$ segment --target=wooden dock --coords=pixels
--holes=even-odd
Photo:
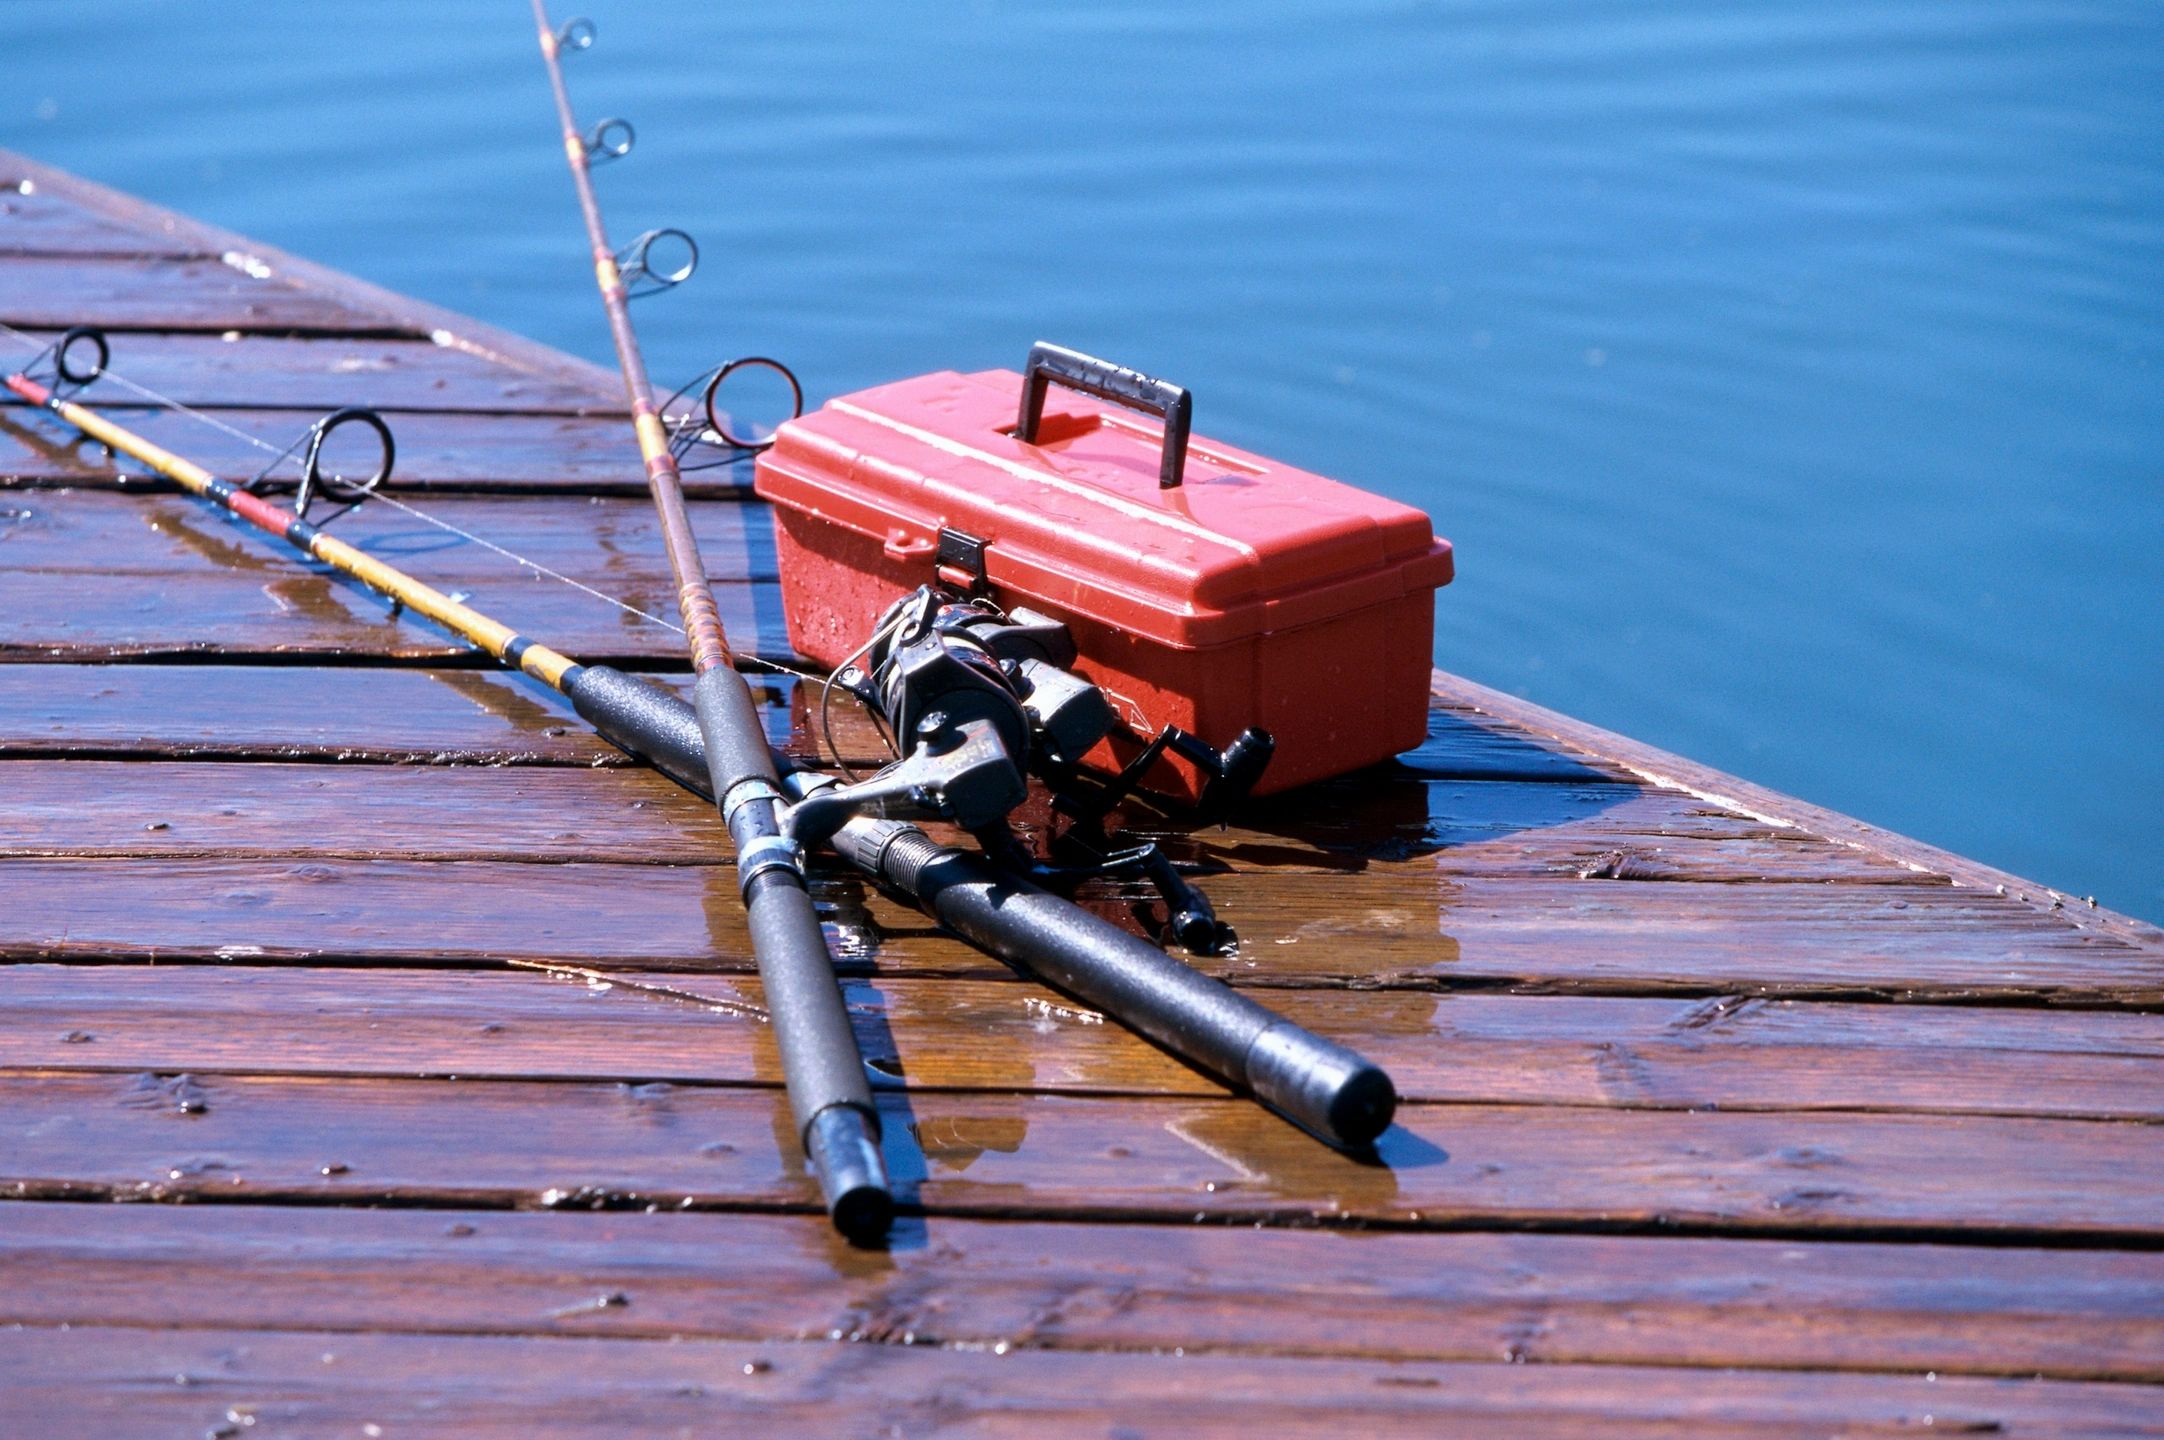
[[[1229,830],[1169,836],[1243,940],[1214,970],[1389,1066],[1409,1101],[1373,1160],[1343,1157],[836,873],[819,890],[882,1105],[905,1214],[888,1251],[852,1251],[831,1236],[796,1156],[717,819],[592,737],[551,697],[65,434],[19,404],[0,414],[0,859],[0,1433],[18,1437],[632,1435],[1520,1436],[2164,1433],[2164,937],[2156,929],[1441,674],[1430,741],[1399,765],[1267,805]],[[117,373],[279,446],[332,406],[378,406],[397,429],[400,484],[432,513],[651,611],[672,595],[613,374],[0,153],[0,321],[23,330],[105,326]],[[668,670],[679,637],[378,505],[337,529],[580,657]],[[693,508],[738,643],[781,646],[769,521],[736,472],[715,471]],[[261,463],[235,436],[102,382],[83,398],[236,479]],[[805,748],[802,699],[772,686],[772,733]],[[1092,903],[1146,925],[1141,892],[1104,886]]]

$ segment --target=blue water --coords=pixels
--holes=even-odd
[[[639,312],[657,376],[753,350],[790,357],[817,397],[933,368],[1014,365],[1041,335],[1189,384],[1202,431],[1421,504],[1459,547],[1460,580],[1439,597],[1436,660],[1451,670],[2154,920],[2164,911],[2164,310],[2164,6],[2019,0],[1412,4],[728,5],[594,0],[602,43],[571,66],[583,114],[631,116],[640,147],[601,181],[616,231],[678,223],[699,236],[710,262],[688,288]],[[76,4],[9,4],[0,37],[0,144],[602,361],[609,358],[523,4]]]

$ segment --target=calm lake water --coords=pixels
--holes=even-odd
[[[1460,580],[1438,597],[1437,662],[1487,683],[2155,920],[2164,911],[2164,226],[2164,6],[2015,0],[1421,4],[737,5],[594,0],[602,43],[571,66],[582,114],[633,118],[639,150],[600,182],[616,233],[675,223],[698,235],[709,263],[687,288],[638,315],[657,377],[754,350],[789,357],[816,398],[930,369],[1018,365],[1031,340],[1050,337],[1173,378],[1196,391],[1199,430],[1423,505],[1459,547]],[[610,358],[523,4],[117,4],[8,4],[0,60],[0,144],[585,355]]]

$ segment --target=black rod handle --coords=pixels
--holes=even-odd
[[[979,856],[934,843],[913,825],[859,818],[844,825],[833,841],[838,854],[869,875],[908,894],[963,938],[1133,1028],[1167,1050],[1261,1100],[1326,1141],[1356,1149],[1370,1144],[1390,1125],[1397,1095],[1386,1072],[1354,1051],[1310,1032],[1073,903],[993,867]],[[606,737],[696,791],[709,787],[699,727],[689,705],[646,682],[602,666],[585,666],[567,676],[564,688],[577,710]]]
[[[754,953],[777,1042],[796,1127],[836,1229],[859,1243],[875,1242],[888,1229],[894,1204],[879,1147],[879,1120],[819,922],[791,845],[781,837],[776,810],[778,773],[746,683],[733,670],[710,670],[695,683],[696,708],[664,690],[607,666],[587,665],[568,671],[561,686],[575,708],[598,732],[692,790],[721,797],[736,851]]]
[[[1162,417],[1165,425],[1159,480],[1161,489],[1177,488],[1182,482],[1192,420],[1192,395],[1184,387],[1041,340],[1032,347],[1025,367],[1016,439],[1034,445],[1041,422],[1048,384],[1054,382],[1104,400]]]
[[[747,912],[752,946],[798,1132],[834,1226],[850,1240],[866,1244],[886,1235],[894,1205],[879,1145],[880,1129],[860,1051],[809,890],[800,847],[783,833],[779,775],[747,682],[732,667],[707,669],[694,683],[693,705],[712,789],[734,843],[738,881]]]
[[[1330,1144],[1356,1149],[1367,1147],[1389,1127],[1397,1095],[1386,1071],[1347,1047],[1314,1034],[1062,897],[995,868],[980,856],[937,844],[915,827],[879,821],[857,821],[836,836],[835,847],[844,857],[918,900],[950,929],[1051,986],[1110,1015],[1178,1057],[1253,1095]]]

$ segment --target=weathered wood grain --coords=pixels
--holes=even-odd
[[[87,755],[148,758],[297,759],[470,762],[478,764],[615,763],[618,754],[591,737],[572,713],[538,686],[488,671],[197,664],[183,670],[154,666],[51,663],[0,667],[0,755]],[[1493,724],[1474,724],[1438,711],[1430,739],[1406,763],[1380,772],[1443,779],[1483,778],[1594,781],[1610,778]],[[767,710],[770,735],[802,756],[813,756],[808,705],[785,694],[776,676],[759,676],[756,683],[775,700]],[[874,733],[851,705],[837,702],[830,713],[845,757],[868,758],[882,753]],[[245,731],[232,725],[238,712],[250,718]]]
[[[0,663],[47,659],[67,661],[204,657],[225,661],[282,659],[440,662],[451,658],[493,665],[463,642],[409,615],[392,615],[387,601],[358,583],[304,564],[265,556],[262,569],[189,576],[112,576],[90,583],[80,574],[0,569]],[[682,640],[676,632],[549,580],[507,565],[493,578],[465,577],[446,586],[476,607],[583,660],[661,665],[681,658]],[[730,581],[713,588],[732,643],[761,654],[789,655],[778,587],[770,583]],[[673,588],[658,580],[625,586],[616,598],[660,617],[673,612]],[[236,534],[235,549],[255,543]]]
[[[403,340],[245,336],[228,341],[217,334],[119,334],[112,339],[111,372],[191,407],[326,410],[357,404],[385,410],[447,410],[588,415],[617,413],[622,400],[571,379],[514,369],[460,346]],[[77,397],[87,405],[142,403],[144,398],[107,379]],[[0,398],[0,409],[27,414],[26,404],[10,394]],[[52,329],[32,332],[41,344],[56,337]]]
[[[615,415],[491,414],[408,410],[390,417],[398,452],[390,486],[393,490],[597,494],[643,499],[646,491],[635,444],[624,419]],[[0,487],[39,488],[66,486],[178,492],[168,481],[149,479],[141,463],[109,454],[92,442],[74,443],[66,426],[21,409],[0,409]],[[192,415],[119,401],[137,398],[118,391],[95,406],[117,422],[217,473],[243,479],[259,473],[270,454]],[[314,418],[288,410],[222,409],[212,412],[216,422],[283,450]],[[750,487],[749,462],[735,466],[686,473],[686,493],[694,498],[745,495]]]
[[[0,756],[94,755],[137,758],[300,759],[482,764],[627,765],[630,759],[597,738],[551,690],[499,670],[199,664],[186,666],[42,663],[0,666]],[[790,731],[788,708],[771,700],[763,709],[777,740]]]
[[[2105,939],[2146,950],[2164,964],[2164,928],[2098,906],[2092,898],[2072,896],[1961,856],[1777,792],[1458,676],[1435,671],[1430,696],[1439,705],[1526,736],[1533,741],[1614,769],[1645,782],[1675,788],[1885,857],[1925,873],[1947,876],[1953,884],[2005,896],[2028,908]]]
[[[1427,989],[1508,985],[1581,992],[1870,996],[2155,1007],[2164,988],[2155,960],[2143,951],[2096,941],[2003,899],[1934,886],[1719,884],[1440,876],[1430,867],[1377,867],[1363,874],[1352,906],[1345,875],[1237,872],[1208,878],[1209,894],[1242,935],[1238,952],[1196,964],[1247,983]],[[0,959],[313,960],[466,965],[516,959],[634,968],[744,971],[750,952],[727,868],[568,863],[31,859],[0,862],[0,890],[19,898],[0,918]],[[814,884],[845,964],[898,974],[989,974],[999,968],[974,951],[931,934],[924,916],[865,890],[853,875],[828,872]],[[1099,912],[1140,925],[1123,882],[1083,892]],[[578,897],[575,906],[535,909],[540,891]]]
[[[0,268],[0,321],[18,328],[63,328],[89,320],[113,333],[139,330],[349,335],[364,333],[423,338],[397,329],[386,316],[297,285],[246,256],[229,263],[219,258],[49,256],[12,254]]]
[[[208,253],[154,225],[133,226],[120,224],[87,211],[31,184],[27,191],[21,188],[21,176],[0,175],[0,255],[21,256],[31,255],[93,257],[132,256],[174,258],[215,258],[215,252]]]
[[[1337,1153],[1247,1101],[888,1091],[878,1097],[897,1196],[937,1214],[1287,1223],[1374,1222],[1433,1227],[1683,1227],[1711,1232],[2031,1241],[2040,1236],[2145,1247],[2164,1235],[2164,1127],[2133,1123],[1976,1116],[1729,1112],[1464,1105],[1407,1105],[1368,1160]],[[272,1201],[546,1207],[592,1205],[818,1209],[780,1089],[338,1078],[123,1075],[13,1071],[1,1075],[0,1198]]]
[[[378,504],[365,505],[331,522],[337,537],[427,579],[511,577],[530,581],[531,570],[454,532],[461,530],[611,594],[617,586],[647,589],[667,579],[668,567],[652,505],[645,498],[579,497],[432,497],[421,503],[428,519]],[[24,572],[99,576],[226,577],[238,572],[276,578],[306,563],[289,547],[209,502],[184,495],[71,491],[19,493],[0,505],[0,565]],[[771,582],[779,579],[771,522],[765,507],[710,500],[687,506],[702,551],[717,582]]]
[[[543,769],[242,764],[146,765],[134,762],[21,760],[0,768],[13,822],[0,836],[0,857],[77,855],[562,860],[723,863],[732,851],[714,807],[651,771],[608,773]],[[1761,826],[1673,792],[1622,787],[1488,782],[1417,783],[1384,778],[1355,804],[1326,808],[1313,818],[1286,810],[1276,829],[1160,835],[1175,857],[1207,864],[1339,872],[1399,862],[1444,875],[1582,876],[1623,874],[1639,880],[1908,883],[1911,873],[1808,838],[1768,835]]]
[[[424,624],[394,620],[380,598],[191,497],[63,493],[22,496],[0,511],[0,654],[35,655],[303,654],[425,656],[465,651]],[[337,521],[340,536],[447,589],[463,590],[484,610],[586,657],[676,658],[683,642],[677,632],[568,586],[422,519],[377,504]],[[674,592],[648,503],[635,499],[433,501],[429,514],[655,616],[674,620]],[[762,514],[728,501],[694,505],[726,620],[739,647],[787,655],[770,533]]]
[[[1625,1367],[1393,1362],[945,1348],[911,1345],[292,1333],[220,1330],[129,1331],[88,1328],[0,1331],[1,1414],[56,1440],[113,1440],[246,1430],[305,1436],[495,1436],[746,1434],[821,1437],[843,1434],[1029,1436],[1394,1437],[1483,1432],[1548,1437],[1789,1437],[1885,1433],[2136,1436],[2164,1430],[2164,1400],[2153,1387],[1957,1376],[1810,1375]]]
[[[1278,990],[1268,1002],[1306,1028],[1351,1042],[1390,1071],[1402,1096],[1419,1101],[1688,1108],[1957,1112],[2164,1120],[2164,1015],[1787,1002]],[[770,1073],[762,993],[751,977],[579,970],[554,975],[261,967],[16,965],[0,967],[0,1053],[18,1065],[59,1070],[751,1083]],[[885,978],[844,987],[874,1085],[954,1090],[1217,1095],[1223,1088],[1093,1012],[1028,982]]]
[[[1475,872],[1627,881],[1776,882],[1913,885],[1925,877],[1882,860],[1718,808],[1679,792],[1603,782],[1469,778],[1424,781],[1405,767],[1389,766],[1287,795],[1279,803],[1256,807],[1225,826],[1198,830],[1190,817],[1156,816],[1137,806],[1121,816],[1137,837],[1156,839],[1175,859],[1213,868],[1230,865],[1247,872],[1335,871],[1348,876],[1376,869],[1451,876]]]
[[[445,343],[500,369],[510,369],[583,391],[608,408],[621,399],[620,383],[612,372],[515,334],[387,290],[268,245],[41,164],[19,153],[0,150],[0,190],[28,180],[35,191],[91,216],[131,229],[155,231],[201,254],[245,253],[303,288],[385,316],[402,330],[442,337]]]
[[[1515,1234],[1249,1230],[1188,1226],[1017,1225],[936,1217],[909,1227],[885,1254],[850,1253],[812,1216],[351,1211],[255,1206],[41,1206],[0,1204],[0,1324],[765,1340],[819,1339],[1063,1350],[1253,1353],[1373,1359],[1801,1368],[2153,1382],[2164,1378],[2164,1257],[2145,1252],[2070,1252],[1847,1243]]]

